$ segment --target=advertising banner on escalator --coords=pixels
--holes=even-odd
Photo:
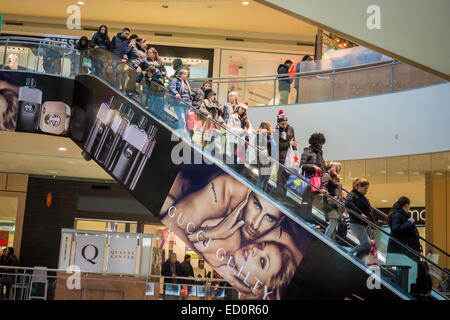
[[[66,134],[80,146],[86,159],[95,161],[166,225],[225,279],[237,289],[242,299],[359,299],[396,299],[400,298],[379,282],[377,277],[363,265],[360,266],[326,242],[323,237],[303,227],[291,219],[287,211],[279,206],[259,189],[245,185],[216,165],[204,160],[204,156],[173,137],[171,130],[146,112],[142,107],[105,83],[89,75],[77,76],[74,83],[66,79],[16,72],[0,74],[0,100],[1,130],[23,131],[39,133]],[[174,155],[188,159],[174,149],[190,152],[194,159],[203,159],[194,163],[174,161]],[[47,101],[59,102],[71,107],[68,113],[61,106],[41,111]],[[70,119],[70,127],[59,122]],[[165,113],[169,106],[164,106]]]

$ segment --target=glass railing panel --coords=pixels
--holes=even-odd
[[[34,71],[37,61],[37,56],[38,54],[36,45],[20,41],[10,41],[5,44],[6,50],[4,50],[5,57],[1,57],[5,59],[4,66],[5,69]]]
[[[393,65],[393,90],[398,91],[422,87],[439,83],[444,82],[444,80],[432,74],[425,72],[410,65],[402,63],[397,64]]]
[[[308,77],[300,78],[299,81],[299,89],[297,93],[298,100],[296,96],[296,101],[299,101],[299,103],[304,103],[320,101],[326,101],[332,99],[332,77],[329,75],[323,74],[325,75],[320,75]]]
[[[384,66],[381,67],[339,73],[334,74],[334,88],[333,99],[344,99],[386,93],[391,91],[391,66]]]

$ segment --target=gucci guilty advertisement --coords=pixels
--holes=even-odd
[[[312,238],[310,234],[262,197],[214,165],[183,165],[170,191],[159,216],[160,220],[181,238],[186,244],[200,255],[225,279],[239,291],[241,299],[260,299],[276,300],[281,299],[303,258]]]
[[[69,132],[71,113],[71,109],[73,90],[73,80],[47,75],[18,72],[0,71],[0,130],[35,133],[43,133],[64,136]]]
[[[171,151],[176,142],[171,142],[171,132],[159,124],[138,106],[93,76],[76,76],[73,106],[73,117],[71,131],[71,137],[83,149],[85,158],[96,162],[129,191],[145,206],[156,215],[160,211],[161,207],[177,173],[179,166],[173,164],[171,160]]]

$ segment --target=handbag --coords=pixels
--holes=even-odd
[[[322,175],[316,172],[313,177],[310,178],[310,183],[314,186],[311,186],[311,191],[316,192],[318,192],[318,188],[319,190],[321,186],[321,179]],[[315,186],[316,188],[312,187]]]
[[[82,61],[82,65],[83,67],[92,68],[92,63],[91,59],[87,58],[89,57],[84,57]]]

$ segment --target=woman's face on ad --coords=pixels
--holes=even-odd
[[[262,282],[257,289],[264,289],[264,284],[267,284],[272,277],[279,272],[282,266],[281,255],[279,248],[276,245],[264,242],[260,243],[254,243],[239,249],[234,253],[234,257],[238,270],[243,266],[240,278],[243,281],[249,272],[250,274],[245,282],[250,285],[250,288],[254,288],[258,280]]]
[[[263,198],[251,191],[247,204],[243,209],[243,219],[245,223],[242,228],[242,234],[245,239],[249,241],[256,239],[275,227],[283,217],[283,215],[279,210],[275,208]]]

